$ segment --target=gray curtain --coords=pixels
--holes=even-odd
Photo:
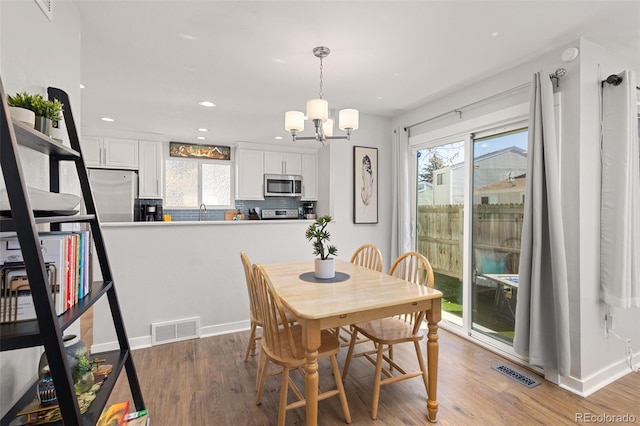
[[[519,283],[515,326],[514,351],[528,359],[529,363],[557,370],[560,375],[567,376],[570,371],[569,316],[568,287],[561,200],[559,176],[559,149],[556,134],[552,83],[546,74],[538,71],[533,78],[530,101],[527,178],[519,271]]]
[[[411,239],[413,224],[411,220],[410,205],[410,196],[409,192],[410,184],[409,174],[408,139],[402,128],[398,127],[393,131],[392,146],[392,217],[391,248],[390,259],[391,261],[405,252],[413,250],[411,243]]]
[[[601,196],[601,251],[600,270],[602,299],[607,304],[622,308],[640,307],[640,171],[636,85],[635,76],[632,71],[625,71],[620,74],[623,82],[617,86],[606,83],[602,87]]]

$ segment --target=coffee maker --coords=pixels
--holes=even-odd
[[[162,200],[156,199],[138,199],[138,206],[136,210],[137,216],[135,221],[163,221],[163,211]]]
[[[314,219],[316,218],[315,211],[315,206],[314,202],[305,202],[302,207],[303,213],[303,218],[306,219]]]

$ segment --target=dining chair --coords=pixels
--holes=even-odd
[[[254,355],[256,354],[257,341],[262,338],[256,334],[257,327],[262,327],[262,322],[257,312],[257,308],[255,302],[255,285],[253,281],[252,263],[250,261],[246,252],[242,251],[240,255],[245,275],[246,283],[249,296],[250,310],[250,319],[251,329],[248,344],[244,356],[244,361],[248,361],[249,354]]]
[[[380,272],[382,272],[382,255],[379,249],[374,244],[363,244],[355,250],[350,260],[350,263]],[[335,329],[336,334],[342,342],[341,345],[347,347],[350,343],[350,339],[343,337],[343,332],[350,336],[352,334],[352,330],[351,326],[343,326]],[[361,338],[357,343],[368,341],[366,338]]]
[[[351,341],[343,369],[343,381],[346,380],[351,360],[356,357],[364,357],[375,365],[375,372],[372,401],[371,418],[376,420],[381,386],[416,377],[422,376],[426,391],[428,387],[427,372],[420,344],[424,337],[420,329],[425,313],[420,311],[419,312],[354,324]],[[413,283],[417,285],[422,285],[433,288],[434,283],[434,277],[432,268],[428,260],[418,252],[407,252],[397,258],[390,267],[389,274]],[[393,360],[393,346],[402,343],[413,342],[420,370],[408,372]],[[376,349],[354,354],[354,350],[358,334],[362,334],[376,345]],[[389,364],[389,368],[383,368],[383,361]],[[380,377],[384,375],[384,380]]]
[[[364,267],[370,269],[382,272],[382,255],[379,249],[375,245],[371,244],[364,244],[359,247],[356,250],[353,254],[350,260],[350,263],[356,264]]]
[[[263,337],[261,342],[260,361],[259,371],[261,371],[256,399],[256,405],[260,405],[264,386],[266,378],[269,374],[268,363],[272,362],[281,367],[281,386],[278,419],[278,426],[284,426],[287,410],[303,407],[307,404],[305,398],[290,376],[290,371],[302,368],[306,362],[306,353],[302,341],[302,327],[298,324],[291,325],[287,322],[285,311],[278,295],[268,275],[262,266],[258,264],[253,266],[254,279],[256,286],[256,305],[263,321]],[[321,344],[318,350],[318,359],[329,357],[336,388],[318,394],[318,401],[338,395],[340,399],[346,423],[351,423],[351,418],[336,356],[340,348],[340,344],[336,336],[328,331],[321,331]],[[288,396],[289,386],[297,397],[297,401],[288,404]]]

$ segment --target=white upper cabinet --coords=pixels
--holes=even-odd
[[[162,151],[163,145],[161,142],[145,141],[140,140],[139,143],[139,198],[163,198],[163,184],[164,164]]]
[[[277,174],[298,175],[302,175],[302,159],[301,154],[295,153],[288,153],[269,151],[264,151],[264,174]]]
[[[91,137],[82,137],[82,148],[85,159],[85,162],[88,167],[96,167],[126,169],[138,169],[138,141],[130,139],[107,138]]]
[[[317,200],[318,187],[317,170],[317,155],[313,154],[301,154],[302,166],[301,174],[303,177],[303,192],[301,200],[312,201]]]
[[[236,169],[236,199],[241,200],[264,200],[264,194],[263,187],[264,181],[263,177],[265,172],[263,166],[264,162],[265,152],[260,150],[242,149],[238,148],[235,155]]]

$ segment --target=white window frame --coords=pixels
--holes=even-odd
[[[234,163],[230,161],[192,158],[185,158],[166,156],[164,157],[165,174],[166,175],[168,169],[167,164],[168,161],[182,161],[191,163],[195,163],[198,165],[197,170],[197,205],[191,206],[173,206],[165,204],[164,208],[174,210],[189,210],[198,209],[203,202],[202,193],[202,173],[203,175],[202,167],[203,165],[212,164],[218,164],[230,167],[229,168],[230,188],[230,204],[218,205],[205,204],[208,209],[235,209],[235,170]],[[167,191],[168,180],[165,175],[165,195]]]

